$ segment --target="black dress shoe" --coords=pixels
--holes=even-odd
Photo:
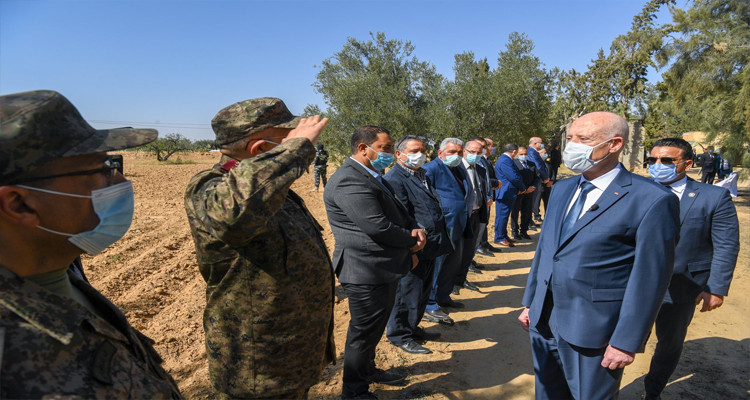
[[[528,230],[535,231],[537,231],[537,225],[530,225],[528,228]]]
[[[397,346],[407,353],[416,354],[428,354],[432,353],[431,350],[424,347],[415,341],[413,340],[407,340],[404,344]]]
[[[376,372],[367,378],[368,382],[373,383],[377,383],[389,385],[397,385],[403,383],[406,379],[406,375],[399,374],[382,370],[380,369],[376,369]]]
[[[479,264],[473,259],[472,260],[469,266],[473,266],[475,268],[480,269],[480,270],[485,268],[484,266]]]
[[[460,287],[454,285],[454,286],[451,293],[453,295],[459,295],[460,293]]]
[[[512,235],[515,241],[518,241],[523,240],[521,236],[519,235],[521,234],[516,235],[518,234],[514,234]]]
[[[495,247],[489,244],[490,243],[485,243],[483,246],[484,249],[493,252],[502,252],[501,249]]]
[[[480,255],[487,256],[494,256],[494,253],[491,252],[481,247],[478,247],[475,251],[475,253]]]
[[[463,303],[457,302],[449,298],[447,301],[439,302],[438,303],[439,306],[442,307],[461,308],[464,308],[465,306]]]
[[[428,321],[436,323],[441,323],[449,325],[453,325],[454,321],[446,314],[441,310],[436,310],[434,311],[426,311],[424,317]]]
[[[428,341],[433,341],[440,338],[441,334],[438,332],[428,332],[423,329],[424,328],[418,327],[417,328],[413,333],[412,336],[413,337],[417,340]]]
[[[463,288],[467,288],[466,289],[478,292],[481,292],[479,288],[467,281],[464,281],[463,286]]]
[[[468,269],[468,272],[473,273],[479,274],[483,274],[483,272],[479,269],[476,267],[472,265],[470,265]]]
[[[521,233],[520,236],[521,237],[524,239],[532,240],[531,239],[531,237],[526,233]]]

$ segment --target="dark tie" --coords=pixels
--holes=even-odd
[[[596,187],[588,181],[584,181],[581,185],[580,193],[578,197],[565,218],[562,227],[560,238],[561,241],[570,233],[577,220],[578,220],[584,205],[588,193]]]

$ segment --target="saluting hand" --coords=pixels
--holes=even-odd
[[[289,132],[289,134],[281,141],[283,142],[292,138],[303,137],[311,141],[313,145],[315,145],[323,129],[326,125],[328,121],[328,118],[321,118],[319,114],[308,118],[302,118],[297,127]]]

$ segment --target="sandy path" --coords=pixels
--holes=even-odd
[[[132,324],[154,339],[168,369],[177,380],[184,394],[190,398],[211,398],[203,339],[202,313],[205,302],[205,285],[198,272],[193,245],[183,208],[183,191],[192,175],[211,166],[219,158],[215,153],[179,155],[191,164],[166,165],[139,154],[127,153],[125,157],[125,173],[134,182],[136,194],[136,212],[133,226],[125,238],[98,256],[83,258],[91,282],[123,309]],[[402,352],[383,339],[378,348],[378,366],[400,368],[411,375],[404,387],[372,386],[381,399],[533,399],[533,374],[528,337],[516,320],[537,234],[531,231],[533,240],[491,257],[477,257],[478,261],[487,267],[483,275],[470,274],[469,279],[482,289],[482,294],[463,290],[455,299],[466,304],[466,308],[451,314],[457,323],[452,327],[423,323],[428,330],[442,333],[442,340],[426,344],[434,354],[413,355]],[[689,331],[682,362],[664,394],[663,399],[747,399],[750,392],[750,312],[749,239],[750,229],[741,229],[742,250],[730,293],[723,307],[710,313],[697,313]],[[653,346],[650,341],[646,354],[638,355],[634,364],[625,369],[621,399],[639,399]],[[310,193],[312,174],[301,178],[293,187],[305,200],[310,210],[326,229],[324,235],[330,251],[334,241],[325,216],[321,193]],[[311,390],[311,398],[336,399],[341,391],[341,362],[325,371],[322,381]],[[342,357],[348,317],[347,299],[336,304],[336,341],[340,362]],[[736,203],[742,226],[750,224],[750,190],[746,181]]]

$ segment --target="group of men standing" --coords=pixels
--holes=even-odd
[[[449,296],[462,288],[479,290],[465,279],[476,251],[496,251],[485,239],[491,201],[507,219],[509,199],[532,193],[538,185],[549,185],[549,175],[540,174],[538,181],[524,180],[515,161],[537,165],[533,158],[513,161],[519,148],[507,144],[494,168],[487,168],[494,144],[488,139],[443,139],[436,159],[426,163],[425,141],[409,135],[394,143],[387,128],[363,125],[351,135],[351,154],[325,185],[324,202],[336,245],[330,259],[319,225],[291,186],[316,158],[316,143],[328,119],[294,117],[279,98],[257,98],[236,103],[221,110],[211,122],[222,157],[216,166],[191,178],[184,199],[200,271],[207,284],[204,326],[211,384],[223,398],[304,398],[336,355],[333,339],[334,273],[348,297],[350,317],[344,354],[342,399],[374,399],[369,383],[399,384],[405,376],[375,367],[375,349],[384,331],[391,343],[412,354],[430,352],[419,343],[439,337],[418,327],[423,316],[451,324],[444,307],[463,307]],[[536,379],[536,398],[616,398],[623,369],[643,347],[655,320],[658,344],[646,382],[646,396],[657,398],[676,365],[696,303],[703,302],[702,312],[719,307],[727,294],[739,248],[736,210],[725,190],[688,180],[685,174],[692,164],[690,147],[676,138],[657,142],[648,160],[653,181],[626,172],[617,160],[627,138],[627,123],[614,113],[590,113],[573,122],[563,158],[567,167],[580,175],[556,183],[527,282],[520,322],[530,333]],[[77,257],[84,252],[95,255],[122,237],[130,226],[134,207],[132,187],[106,152],[141,145],[157,138],[154,130],[125,128],[97,131],[88,125],[69,101],[54,91],[39,91],[0,96],[0,340],[0,398],[80,397],[103,398],[182,398],[175,382],[164,370],[152,341],[130,326],[120,310],[88,284]],[[496,231],[495,243],[511,245],[504,222]],[[540,142],[533,137],[528,152],[538,151]],[[380,173],[396,159],[396,163],[385,176]]]

